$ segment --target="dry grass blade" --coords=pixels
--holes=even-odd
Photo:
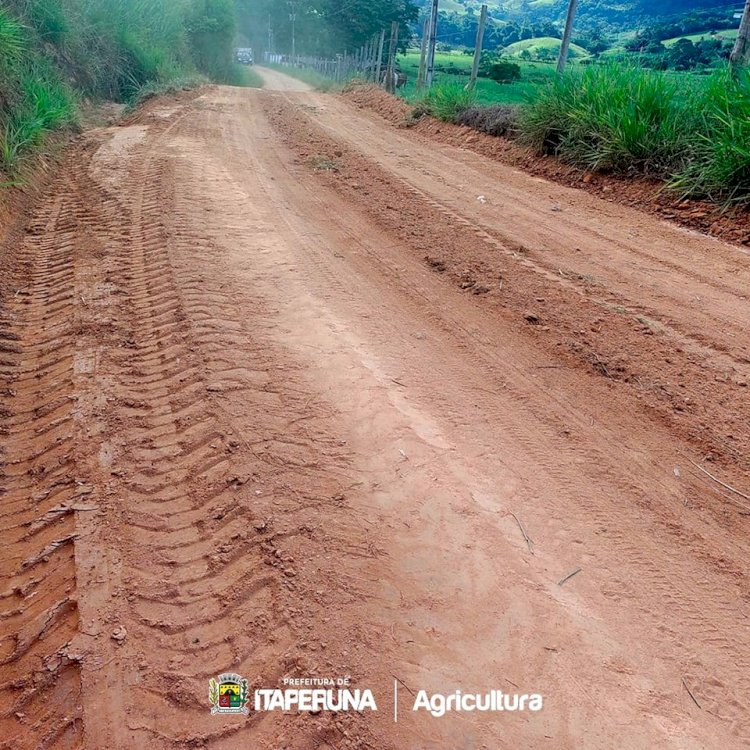
[[[515,513],[511,512],[511,516],[514,518],[520,529],[524,539],[526,542],[530,553],[534,556],[534,552],[533,548],[534,544],[528,535],[522,523]]]

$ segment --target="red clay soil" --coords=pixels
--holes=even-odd
[[[603,199],[645,210],[686,226],[738,244],[750,245],[750,208],[726,209],[711,202],[682,198],[664,189],[662,181],[634,176],[622,177],[580,170],[549,156],[539,156],[509,139],[490,136],[467,127],[439,121],[430,117],[423,117],[415,121],[409,119],[411,108],[402,100],[392,96],[375,86],[354,85],[347,88],[343,95],[357,106],[374,111],[397,126],[411,128],[416,132],[439,141],[464,148],[562,184],[585,190]]]
[[[750,257],[747,252],[632,209],[551,182],[414,129],[402,129],[339,96],[316,93],[277,72],[262,71],[269,91],[218,87],[150,102],[123,126],[92,129],[70,150],[67,162],[31,207],[23,232],[7,239],[0,322],[0,577],[0,748],[6,749],[439,750],[738,748],[750,746],[749,524]],[[207,681],[230,670],[248,678],[251,688],[280,688],[288,678],[348,678],[378,696],[377,713],[250,712],[249,716],[212,716]],[[546,703],[538,713],[450,713],[440,719],[411,709],[419,689],[437,693],[540,692]]]

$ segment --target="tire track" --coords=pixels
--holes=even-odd
[[[79,656],[71,645],[78,626],[74,544],[77,535],[75,509],[87,497],[89,489],[76,472],[73,411],[74,407],[73,370],[75,329],[72,258],[76,241],[75,205],[66,197],[66,180],[62,178],[32,216],[25,239],[16,252],[12,272],[16,292],[4,301],[0,310],[0,433],[3,439],[0,479],[0,528],[4,549],[0,570],[0,747],[14,748],[79,747],[82,741]]]
[[[612,583],[603,595],[638,612],[638,619],[656,632],[691,680],[704,686],[711,709],[736,728],[738,742],[750,741],[744,726],[748,711],[741,698],[750,688],[745,671],[734,672],[736,655],[741,651],[746,628],[736,631],[735,622],[745,616],[741,595],[744,572],[740,564],[731,564],[712,533],[702,537],[682,515],[685,503],[682,491],[654,478],[652,452],[629,452],[622,443],[626,429],[615,421],[596,427],[588,411],[575,409],[576,400],[560,400],[543,384],[530,381],[527,374],[535,357],[516,346],[513,360],[485,329],[467,327],[465,306],[443,303],[438,316],[446,330],[457,333],[457,346],[469,346],[474,370],[484,372],[484,387],[499,390],[506,408],[498,412],[496,402],[483,400],[483,416],[514,449],[516,466],[534,467],[534,478],[526,476],[529,496],[542,497],[545,487],[555,487],[553,520],[564,526],[595,529],[617,553],[618,562],[626,564],[639,586],[630,585],[617,568],[611,568]],[[332,140],[312,119],[291,102],[281,104],[278,97],[266,97],[264,110],[280,137],[302,159],[313,152],[340,159],[341,173],[317,179],[359,206],[376,221],[387,224],[375,206],[379,201],[407,206],[398,213],[402,223],[391,228],[394,243],[419,259],[426,248],[441,248],[448,240],[457,248],[468,248],[480,241],[502,251],[490,235],[393,176],[384,174],[374,162],[361,162],[343,143]],[[379,237],[375,251],[363,241],[359,255],[372,255],[372,262],[393,285],[403,285],[402,295],[420,295],[420,276],[411,268],[408,273],[393,273],[411,261],[396,253],[391,267],[387,241]],[[311,206],[306,215],[289,221],[306,227],[312,216],[324,214],[329,196],[301,186],[297,209],[306,202]],[[684,553],[679,563],[642,545],[642,540],[655,533],[664,535]],[[652,594],[699,637],[691,643],[670,616],[667,621],[653,606]],[[466,377],[459,368],[439,375],[448,382],[462,382]],[[320,263],[329,275],[331,266],[325,255],[311,250],[311,263]],[[338,279],[329,283],[350,289],[354,288],[343,267]],[[652,697],[644,702],[644,710],[660,713],[660,698]],[[459,424],[463,414],[452,414],[454,407],[449,400],[439,406]],[[268,174],[279,175],[286,165],[280,156]],[[582,440],[559,440],[573,428]],[[735,553],[743,553],[744,540],[738,537],[733,543]],[[420,296],[429,300],[429,280]],[[692,490],[696,498],[705,494],[696,486]],[[563,284],[571,293],[580,294],[572,285]],[[549,291],[540,287],[536,292],[549,297]],[[409,390],[417,388],[413,372]],[[612,460],[626,455],[625,465]],[[366,298],[365,290],[357,289],[357,295]],[[527,512],[539,514],[539,509],[530,507]],[[710,607],[695,604],[710,601]],[[407,220],[417,214],[420,221]]]
[[[228,670],[238,671],[258,686],[275,686],[283,674],[305,672],[306,654],[296,645],[309,637],[301,617],[303,593],[314,575],[333,575],[331,561],[320,561],[310,569],[289,550],[303,545],[311,556],[325,553],[324,542],[311,539],[327,504],[340,494],[348,473],[346,453],[322,430],[310,431],[309,422],[330,417],[295,381],[295,367],[257,331],[263,302],[249,321],[219,270],[225,262],[212,234],[225,231],[213,214],[219,206],[227,221],[242,215],[243,207],[218,195],[208,199],[178,186],[217,183],[216,165],[191,152],[175,159],[169,145],[182,136],[181,113],[151,126],[144,141],[102,175],[91,169],[78,183],[87,206],[96,206],[87,225],[97,235],[100,252],[89,255],[80,275],[88,286],[81,294],[93,301],[88,327],[96,334],[83,345],[96,365],[86,388],[87,421],[106,451],[90,452],[92,472],[100,475],[98,499],[108,520],[85,539],[87,548],[107,549],[109,575],[100,595],[87,586],[88,601],[101,603],[92,660],[101,671],[87,672],[84,694],[87,737],[93,746],[174,747],[197,743],[220,748],[252,736],[253,746],[275,748],[280,725],[297,724],[299,737],[366,736],[353,718],[321,717],[312,723],[300,717],[253,716],[230,723],[210,716],[206,698],[208,679]],[[107,184],[119,184],[116,205],[108,208]],[[109,634],[124,631],[127,637],[114,642]],[[199,116],[184,128],[192,136]],[[114,702],[100,699],[103,694],[118,696]],[[198,174],[175,174],[177,168]]]

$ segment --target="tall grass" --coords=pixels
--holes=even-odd
[[[616,63],[566,73],[538,91],[520,112],[518,122],[521,140],[539,152],[555,154],[564,161],[584,169],[626,174],[637,173],[664,178],[668,188],[687,196],[709,199],[724,204],[750,205],[750,72],[721,68],[708,78],[695,78],[693,86],[679,86],[675,79],[666,74]]]
[[[416,99],[416,111],[428,114],[447,122],[455,122],[462,113],[474,104],[476,95],[473,89],[467,89],[462,84],[450,82],[438,82]]]
[[[707,198],[728,205],[735,204],[750,205],[750,73],[746,70],[733,70],[726,69],[716,73],[700,95],[696,97],[693,106],[699,114],[700,122],[695,134],[694,153],[691,160],[673,176],[669,183],[670,187],[690,196]]]
[[[553,153],[565,161],[585,169],[625,173],[636,171],[658,176],[668,176],[691,159],[695,144],[694,129],[696,117],[689,106],[679,100],[676,83],[660,73],[625,65],[609,64],[570,72],[541,89],[520,115],[519,122],[522,140],[540,152]]]
[[[0,65],[6,68],[9,63],[17,61],[25,48],[23,30],[22,25],[5,10],[0,7]]]
[[[184,86],[186,82],[205,80],[204,76],[220,81],[230,80],[233,74],[232,47],[235,31],[234,0],[4,0],[0,12],[0,169],[11,174],[18,169],[24,155],[42,145],[47,132],[74,124],[77,96],[133,102],[147,92]]]

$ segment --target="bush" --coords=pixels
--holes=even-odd
[[[501,60],[491,64],[488,68],[486,75],[491,79],[500,83],[505,83],[521,79],[521,69],[518,64],[505,60]]]
[[[514,136],[517,132],[519,107],[512,105],[504,105],[500,104],[489,106],[472,106],[464,110],[456,117],[455,122],[496,137],[507,136]]]
[[[677,84],[658,73],[625,65],[611,64],[586,68],[583,72],[570,71],[539,90],[521,114],[519,125],[523,140],[538,151],[557,154],[562,160],[585,169],[618,172],[640,171],[653,176],[667,176],[679,169],[691,158],[695,139],[695,118],[690,108],[677,102]]]
[[[463,85],[445,82],[436,84],[418,100],[416,109],[418,113],[429,114],[439,119],[449,122],[455,122],[460,114],[474,103],[476,93],[472,90],[467,90]]]

